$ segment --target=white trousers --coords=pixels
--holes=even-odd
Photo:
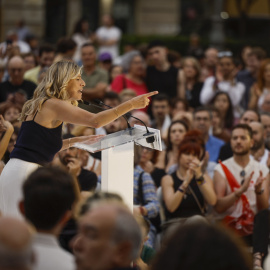
[[[4,168],[0,177],[0,211],[3,216],[11,216],[16,217],[21,219],[22,217],[19,210],[18,206],[23,197],[22,191],[22,187],[24,182],[29,175],[41,165],[29,162],[18,159],[10,159]]]

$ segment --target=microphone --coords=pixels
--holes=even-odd
[[[131,113],[127,113],[123,115],[122,115],[126,120],[128,124],[128,127],[131,128],[130,125],[129,121],[128,123],[128,118],[132,117],[133,118],[139,121],[145,126],[146,130],[147,133],[142,136],[154,135],[155,134],[154,132],[150,132],[148,128],[144,122],[140,119],[136,117],[132,116],[132,114]],[[114,108],[106,104],[100,100],[96,99],[94,99],[94,102],[98,103],[97,104],[105,106],[109,108]],[[146,138],[147,143],[153,143],[155,141],[155,137],[153,136],[149,137]]]
[[[97,104],[102,106],[102,105],[112,109],[114,108],[104,103],[100,100],[96,99],[94,99],[94,102],[97,103]],[[131,128],[130,124],[126,115],[122,115],[122,116],[125,120],[127,123],[128,129],[132,129],[132,126]]]

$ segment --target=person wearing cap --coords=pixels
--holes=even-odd
[[[109,72],[112,66],[112,57],[110,53],[106,52],[100,54],[98,59],[99,61],[99,67],[104,70],[108,72]]]

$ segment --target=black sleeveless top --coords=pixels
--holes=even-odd
[[[37,111],[34,116],[33,120],[28,121],[24,121],[21,126],[16,143],[13,150],[10,155],[10,158],[15,158],[20,159],[25,161],[39,164],[43,165],[52,161],[55,155],[62,147],[62,124],[61,124],[55,128],[47,128],[35,122],[34,120],[36,116]]]
[[[150,91],[159,91],[159,93],[163,93],[169,96],[170,97],[176,97],[177,95],[177,79],[179,70],[173,66],[171,65],[169,69],[166,71],[161,71],[157,70],[154,66],[149,66],[147,69],[146,83],[149,90]]]
[[[173,212],[169,212],[164,202],[164,207],[166,219],[167,221],[174,218],[183,218],[190,217],[196,215],[202,215],[202,213],[196,201],[193,196],[190,192],[188,188],[186,193],[184,197],[178,208]],[[195,178],[193,178],[189,185],[190,186],[197,197],[202,207],[204,207],[204,199],[202,193],[201,193],[197,184]],[[176,172],[175,172],[170,176],[172,176],[174,184],[173,185],[174,191],[180,192],[181,191],[177,191],[179,187],[183,182],[182,180],[178,178]]]

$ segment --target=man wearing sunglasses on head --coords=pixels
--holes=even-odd
[[[205,81],[202,89],[200,95],[200,100],[201,104],[206,105],[210,104],[217,92],[226,92],[229,96],[231,100],[233,106],[234,116],[238,120],[243,111],[243,109],[240,104],[245,92],[245,85],[242,83],[236,80],[237,68],[232,52],[228,51],[218,53],[218,71],[214,76],[208,77]]]
[[[261,164],[250,157],[250,151],[254,143],[252,136],[252,129],[247,124],[238,124],[232,129],[231,144],[233,153],[233,157],[226,160],[215,167],[214,178],[214,185],[217,196],[217,202],[214,208],[218,214],[217,219],[221,220],[243,238],[249,246],[253,247],[254,261],[254,267],[261,267],[261,263],[263,256],[267,254],[269,229],[268,223],[269,175],[269,170],[266,166]]]

